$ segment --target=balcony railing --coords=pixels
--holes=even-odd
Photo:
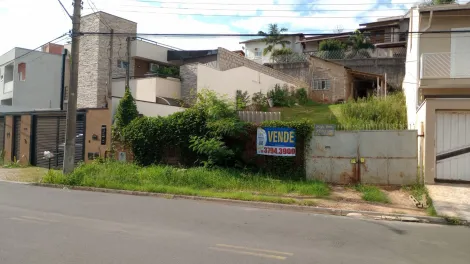
[[[470,78],[470,53],[452,53],[422,53],[420,60],[420,74],[421,79],[432,78]]]
[[[398,47],[396,48],[380,48],[372,49],[350,50],[345,50],[323,51],[318,51],[308,52],[310,55],[324,59],[331,60],[341,60],[364,59],[389,58],[406,58],[406,48],[402,47]]]

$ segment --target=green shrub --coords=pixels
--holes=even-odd
[[[387,195],[378,188],[374,186],[364,185],[356,185],[356,190],[362,193],[362,199],[366,201],[376,202],[383,203],[390,203],[390,201]]]
[[[212,167],[216,165],[225,165],[230,162],[228,161],[233,158],[234,154],[232,150],[228,149],[224,142],[223,142],[221,138],[208,138],[197,136],[192,136],[190,139],[190,148],[197,153],[206,156],[206,160],[202,161],[205,167]]]
[[[301,89],[297,89],[295,93],[295,97],[299,105],[306,105],[309,100],[307,92],[308,91],[304,88],[299,88]]]
[[[120,101],[117,108],[115,118],[115,128],[118,132],[125,128],[128,124],[130,124],[132,120],[136,119],[139,115],[136,104],[132,95],[129,88],[130,87],[126,87],[125,92],[123,97]]]
[[[260,108],[267,107],[267,99],[266,95],[261,92],[256,92],[258,93],[254,93],[252,97],[252,103],[257,106],[258,106],[262,107]]]
[[[250,100],[250,96],[248,95],[248,91],[242,92],[241,90],[237,90],[236,93],[236,106],[237,110],[241,110],[245,108],[248,104]]]
[[[276,84],[274,88],[268,92],[267,97],[273,100],[273,105],[277,107],[287,107],[292,106],[291,101],[289,100],[291,95],[290,95],[288,90],[286,87],[282,87],[278,84]]]

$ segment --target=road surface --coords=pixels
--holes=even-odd
[[[354,264],[377,263],[436,263],[468,264],[470,257],[470,228],[463,227],[377,221],[285,211],[258,209],[199,201],[177,200],[55,189],[0,182],[0,264],[28,264],[121,263],[125,264],[152,263],[191,263],[214,264],[267,263],[300,263],[304,264],[327,263],[331,264],[342,263]]]

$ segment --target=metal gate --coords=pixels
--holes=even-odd
[[[21,151],[20,147],[21,141],[21,116],[15,116],[13,120],[14,125],[13,134],[14,135],[13,140],[13,147],[12,156],[13,154],[12,161],[14,161],[15,162],[21,159]]]
[[[54,154],[54,156],[50,161],[51,168],[57,169],[62,168],[65,148],[66,116],[36,116],[34,119],[34,142],[33,161],[36,166],[48,168],[49,166],[49,160],[44,158],[44,152],[48,151]],[[85,121],[84,115],[77,115],[77,125],[75,143],[75,162],[76,164],[84,159],[84,143]]]
[[[306,152],[306,173],[308,179],[316,179],[334,183],[345,184],[355,183],[386,184],[411,184],[416,182],[417,170],[417,131],[413,130],[405,130],[403,131],[336,131],[334,136],[313,136]]]
[[[4,143],[5,133],[4,135],[5,130],[5,126],[4,117],[0,117],[0,155],[1,153],[0,158],[1,159],[3,158],[4,148]]]

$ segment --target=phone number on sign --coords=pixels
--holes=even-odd
[[[259,150],[259,154],[265,154],[282,155],[295,155],[296,153],[296,149],[294,148],[276,147],[264,147],[264,149]]]

